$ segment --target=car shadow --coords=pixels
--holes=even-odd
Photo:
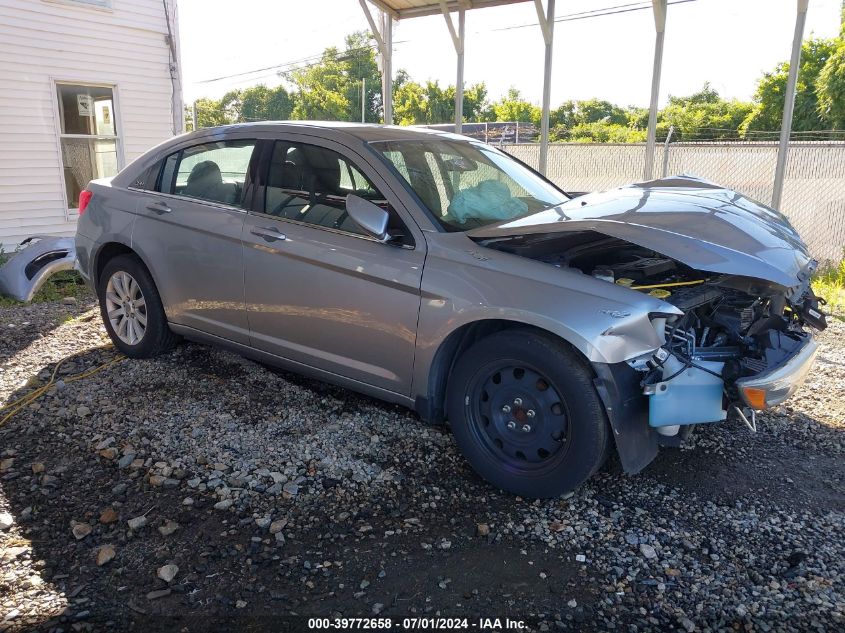
[[[766,500],[786,508],[825,512],[845,510],[845,472],[839,455],[832,451],[819,450],[819,444],[810,445],[788,428],[784,430],[767,426],[768,414],[758,415],[758,433],[752,433],[738,421],[727,421],[721,424],[702,425],[694,431],[690,444],[680,449],[662,448],[656,459],[643,471],[642,476],[720,504],[733,505],[746,499]],[[803,433],[830,438],[832,444],[841,443],[844,430],[803,414],[800,421]]]
[[[4,307],[0,319],[0,368],[16,355],[34,342],[49,335],[52,331],[68,320],[78,318],[86,318],[89,311],[96,307],[96,302],[91,298],[67,304],[60,302],[52,302],[32,304],[22,304]]]

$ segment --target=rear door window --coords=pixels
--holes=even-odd
[[[263,212],[267,215],[362,235],[363,231],[346,213],[346,196],[351,193],[371,201],[387,210],[388,202],[368,178],[346,158],[333,150],[313,145],[281,141],[277,141],[274,146],[269,168]]]
[[[218,141],[190,147],[168,157],[161,172],[158,191],[166,193],[235,206],[243,206],[244,189],[247,173],[256,141],[252,140],[236,140],[234,141]]]

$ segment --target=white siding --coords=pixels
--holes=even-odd
[[[61,178],[62,167],[57,138],[58,122],[54,114],[57,97],[53,82],[114,84],[116,117],[121,143],[119,158],[122,167],[151,147],[172,135],[171,88],[168,48],[165,38],[167,28],[162,0],[113,0],[111,11],[63,0],[0,0],[0,242],[8,252],[24,238],[33,234],[72,235],[75,229],[75,213],[67,210]]]

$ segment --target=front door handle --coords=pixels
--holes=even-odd
[[[286,240],[286,235],[282,233],[275,227],[253,227],[249,230],[251,234],[261,237],[266,241],[270,242],[275,241],[281,241]]]
[[[170,213],[172,210],[166,203],[162,202],[154,202],[146,205],[147,209],[159,214],[163,214]]]

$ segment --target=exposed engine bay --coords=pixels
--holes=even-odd
[[[749,425],[755,409],[763,409],[783,400],[748,389],[741,393],[743,382],[773,371],[796,355],[813,340],[806,327],[822,330],[826,327],[825,316],[818,305],[824,301],[814,295],[807,280],[801,285],[788,289],[773,283],[747,277],[698,271],[658,253],[630,243],[596,233],[521,236],[485,242],[486,246],[544,262],[650,295],[678,307],[684,314],[652,314],[652,323],[665,343],[651,355],[630,360],[628,364],[641,375],[642,393],[650,397],[649,424],[663,435],[675,436],[682,426],[724,420],[732,409]]]

